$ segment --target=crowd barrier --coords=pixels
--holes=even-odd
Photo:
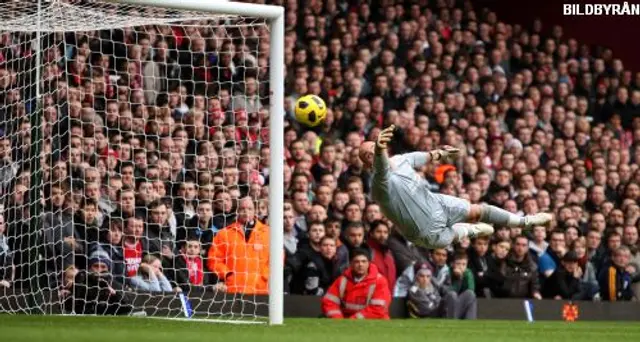
[[[534,320],[563,320],[594,321],[640,321],[640,302],[587,302],[583,301],[571,302],[559,300],[530,300]],[[268,297],[263,296],[197,292],[188,295],[194,314],[215,315],[222,313],[226,317],[249,317],[268,316]],[[48,291],[40,291],[33,296],[20,292],[0,292],[0,313],[33,313],[62,314],[62,307],[56,293]],[[154,294],[137,292],[125,294],[129,301],[136,307],[144,307],[149,315],[165,317],[184,317],[181,301],[175,294]],[[503,320],[527,320],[523,299],[486,299],[480,298],[478,302],[478,319]],[[288,295],[284,299],[284,317],[299,317],[314,318],[321,317],[321,297]],[[392,318],[406,318],[407,313],[404,299],[396,298],[391,305],[390,312]],[[39,302],[36,310],[27,311],[27,308],[34,308],[33,302]]]

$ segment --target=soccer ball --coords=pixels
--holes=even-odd
[[[297,121],[307,126],[312,127],[316,126],[326,119],[327,109],[325,102],[319,97],[315,95],[306,95],[298,99],[295,106],[295,116]]]

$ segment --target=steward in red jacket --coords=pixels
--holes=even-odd
[[[389,307],[391,303],[391,296],[387,281],[378,271],[377,267],[370,263],[368,251],[357,249],[351,253],[350,266],[331,286],[322,300],[322,311],[325,316],[331,318],[374,319],[389,319]]]

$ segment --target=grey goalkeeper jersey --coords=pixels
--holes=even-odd
[[[432,193],[429,189],[429,183],[414,170],[423,166],[430,160],[426,152],[413,152],[388,158],[381,155],[375,155],[372,189],[372,197],[379,204],[384,215],[394,223],[408,240],[428,247],[445,246],[451,242],[454,236],[451,227],[454,224],[465,220],[469,211],[469,206],[468,202],[455,197]]]

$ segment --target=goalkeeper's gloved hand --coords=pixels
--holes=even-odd
[[[431,157],[432,155],[433,160],[447,163],[454,162],[460,155],[460,149],[447,145],[446,145],[439,149],[431,152]]]
[[[395,129],[395,125],[391,125],[380,132],[378,135],[376,143],[376,148],[379,150],[386,149],[389,142],[392,140],[393,136],[393,132]]]

